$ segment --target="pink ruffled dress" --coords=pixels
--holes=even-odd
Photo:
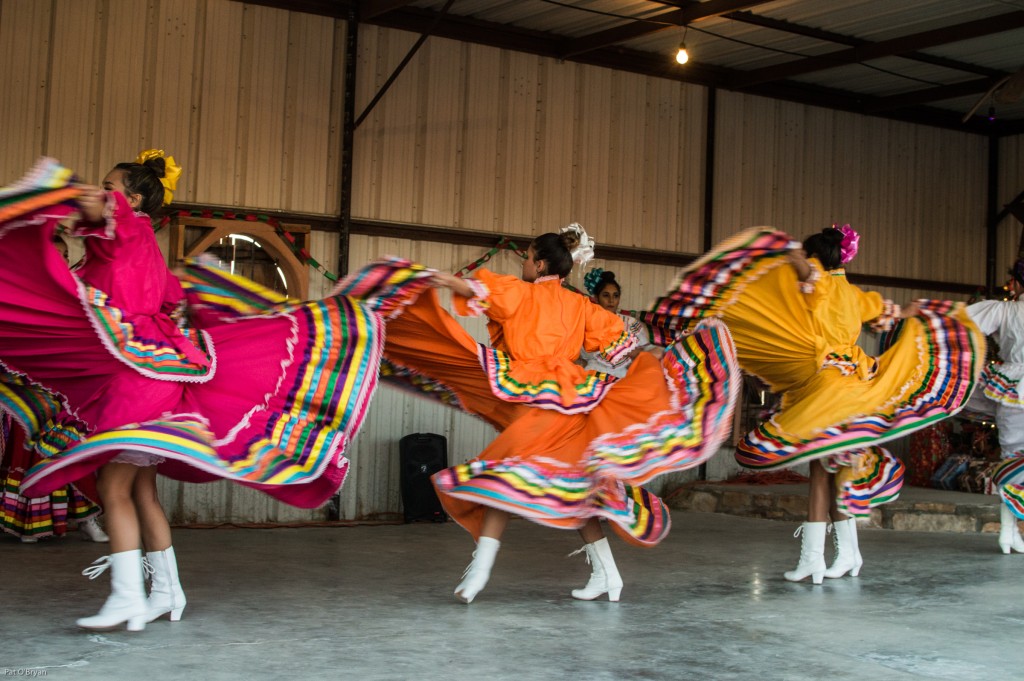
[[[385,281],[402,281],[388,289],[383,299],[377,289],[362,297],[350,286],[323,300],[303,303],[284,300],[243,279],[198,266],[189,270],[191,303],[200,310],[201,330],[188,325],[182,313],[186,296],[158,249],[148,216],[134,213],[120,193],[110,194],[106,219],[99,225],[72,224],[73,233],[86,239],[85,263],[72,272],[50,242],[59,222],[74,218],[74,209],[62,203],[0,216],[0,296],[0,407],[12,414],[41,458],[25,475],[22,494],[41,496],[87,475],[125,452],[139,463],[159,462],[159,473],[181,480],[200,482],[224,478],[261,490],[294,506],[317,507],[342,486],[349,465],[343,453],[361,423],[376,385],[383,342],[383,314],[406,295],[414,295],[427,285],[428,275],[412,272],[404,279],[393,272],[377,272]]]

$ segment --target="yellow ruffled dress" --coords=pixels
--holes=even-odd
[[[757,227],[728,240],[682,272],[672,290],[654,307],[650,322],[681,327],[686,321],[715,316],[725,321],[734,340],[741,369],[760,378],[782,397],[779,410],[737,444],[736,458],[743,467],[762,469],[787,467],[803,461],[828,457],[826,467],[839,473],[840,506],[852,515],[866,515],[871,507],[894,499],[902,483],[904,465],[878,445],[932,424],[963,408],[983,365],[985,339],[959,302],[920,300],[920,314],[896,324],[895,307],[875,292],[866,292],[849,283],[844,270],[824,271],[817,260],[811,259],[812,277],[801,283],[787,256],[789,250],[800,245],[784,233]],[[894,329],[887,334],[888,346],[878,358],[870,357],[856,342],[863,324],[871,321],[877,329]]]

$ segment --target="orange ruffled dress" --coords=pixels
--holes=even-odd
[[[605,517],[626,540],[641,545],[655,545],[669,532],[670,516],[658,497],[637,486],[660,474],[695,466],[713,455],[730,431],[738,378],[731,338],[723,325],[711,320],[671,345],[660,362],[652,354],[639,353],[622,379],[601,372],[587,371],[576,363],[581,348],[598,353],[613,365],[626,362],[637,341],[618,317],[562,286],[557,277],[543,277],[532,283],[478,269],[470,283],[474,297],[452,296],[458,314],[488,316],[491,345],[478,344],[440,304],[434,291],[427,292],[388,324],[382,376],[487,420],[501,433],[476,459],[435,474],[434,481],[444,507],[455,520],[478,539],[486,506],[502,509],[551,527],[579,528],[591,517]]]

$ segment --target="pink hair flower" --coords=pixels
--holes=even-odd
[[[840,260],[842,264],[846,264],[853,260],[858,251],[860,235],[848,224],[842,226],[834,225],[832,226],[843,234],[843,238],[840,244],[840,248],[841,256]]]

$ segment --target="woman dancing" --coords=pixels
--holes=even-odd
[[[66,535],[70,519],[87,539],[101,544],[110,540],[97,521],[102,509],[91,500],[98,497],[94,485],[82,484],[84,490],[73,484],[41,497],[28,498],[20,494],[21,482],[35,458],[24,445],[24,434],[7,413],[0,411],[0,530],[18,537],[22,543],[36,543],[41,538]]]
[[[439,304],[433,291],[422,296],[388,324],[385,377],[406,383],[488,421],[502,432],[476,459],[435,474],[434,481],[446,510],[477,542],[474,558],[454,593],[462,602],[471,603],[487,583],[509,515],[515,514],[552,527],[579,530],[593,571],[587,585],[572,596],[589,600],[607,593],[610,600],[618,600],[623,584],[598,519],[605,518],[627,541],[648,547],[662,540],[669,528],[669,516],[658,498],[636,486],[662,473],[695,465],[713,455],[727,433],[735,396],[736,374],[729,337],[722,326],[711,321],[671,346],[661,363],[648,352],[636,357],[623,378],[584,369],[576,363],[581,347],[614,366],[625,362],[638,342],[618,317],[562,286],[562,281],[593,244],[577,224],[560,232],[540,235],[531,244],[519,278],[477,269],[474,280],[437,272],[434,285],[452,289],[455,311],[463,315],[487,315],[491,345],[477,344]]]
[[[682,272],[674,288],[644,318],[653,323],[683,327],[691,320],[717,317],[725,321],[734,339],[740,366],[782,396],[778,411],[744,438],[737,448],[736,459],[744,467],[762,470],[788,467],[806,461],[812,465],[808,520],[796,532],[803,535],[799,564],[784,577],[792,581],[858,574],[862,563],[856,535],[855,517],[868,515],[871,507],[895,499],[903,480],[903,464],[877,445],[942,420],[962,408],[978,375],[984,355],[984,339],[961,304],[939,301],[920,301],[904,311],[898,337],[880,357],[870,357],[855,343],[864,322],[873,321],[877,328],[889,328],[902,313],[878,294],[862,291],[848,282],[843,267],[856,253],[859,236],[848,226],[826,228],[800,245],[784,233],[766,228],[750,229],[725,242]],[[824,547],[830,509],[836,530],[837,556],[832,566],[826,570]]]
[[[584,276],[584,285],[592,301],[610,312],[617,314],[629,331],[637,337],[637,346],[630,355],[630,360],[641,352],[650,352],[660,359],[664,350],[651,342],[651,330],[635,318],[619,312],[621,296],[621,287],[613,273],[596,267]],[[629,366],[628,362],[613,366],[602,360],[600,353],[592,352],[582,349],[579,357],[587,370],[600,371],[614,375],[620,378],[624,376]]]
[[[970,398],[965,410],[995,420],[1003,461],[992,473],[992,490],[1002,499],[998,543],[1004,555],[1012,552],[1024,553],[1024,546],[1017,520],[1024,519],[1024,380],[1024,301],[1020,297],[1024,290],[1024,259],[1018,259],[1009,272],[1010,278],[1003,288],[1011,295],[1007,301],[987,300],[967,306],[968,313],[986,335],[992,335],[998,345],[999,361],[986,366],[979,385]]]
[[[22,494],[39,496],[98,470],[98,491],[106,512],[112,552],[85,571],[92,579],[111,566],[113,591],[97,615],[77,620],[86,629],[103,629],[125,624],[134,631],[164,614],[177,621],[185,606],[169,525],[156,494],[156,473],[195,482],[226,478],[260,490],[295,506],[316,507],[336,492],[344,480],[348,463],[342,453],[360,424],[374,388],[383,338],[380,309],[393,301],[366,301],[341,294],[310,303],[291,303],[278,296],[269,306],[266,291],[240,278],[197,267],[190,272],[190,296],[203,330],[195,328],[184,314],[185,295],[158,249],[150,220],[170,199],[180,169],[160,150],[150,150],[133,163],[118,164],[103,181],[104,188],[69,184],[70,172],[45,160],[24,180],[0,192],[0,258],[11,265],[0,270],[0,405],[12,413],[41,459],[24,477]],[[58,221],[71,220],[71,234],[85,238],[85,259],[72,273],[49,243]],[[393,297],[428,286],[428,276],[416,274],[392,286]],[[142,546],[154,571],[148,602],[143,587]],[[213,297],[203,287],[208,283],[220,285]]]

